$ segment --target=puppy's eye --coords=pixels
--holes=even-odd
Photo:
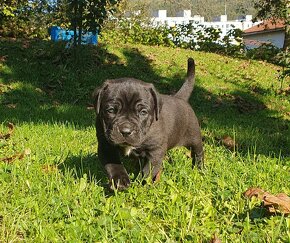
[[[116,113],[116,109],[112,107],[111,107],[107,109],[106,108],[106,112],[110,114],[112,114]]]
[[[140,116],[147,116],[148,115],[148,111],[146,109],[142,109],[139,113]]]

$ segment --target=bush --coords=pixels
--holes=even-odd
[[[290,56],[289,52],[285,51],[282,50],[276,47],[271,44],[264,44],[259,47],[254,49],[248,50],[247,49],[246,55],[248,58],[266,61],[280,66],[282,70],[278,70],[277,78],[280,83],[280,90],[282,90],[284,82],[290,75]]]
[[[275,58],[280,51],[280,49],[276,47],[271,44],[262,44],[260,47],[252,49],[250,49],[246,51],[246,55],[248,58],[262,60],[273,62],[277,62],[276,58]]]
[[[231,30],[225,37],[221,38],[221,31],[212,27],[207,27],[200,25],[197,26],[190,23],[191,24],[178,25],[173,27],[163,26],[152,26],[149,20],[132,19],[128,20],[117,20],[113,23],[109,22],[106,29],[102,35],[106,41],[120,39],[125,42],[134,43],[138,43],[146,45],[156,45],[177,47],[219,53],[223,53],[233,55],[239,55],[243,49],[241,38],[241,30]]]

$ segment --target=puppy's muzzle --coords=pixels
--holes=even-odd
[[[122,135],[123,137],[127,137],[131,135],[133,133],[134,129],[129,123],[125,123],[121,125],[120,125],[118,129],[119,129],[119,131]]]

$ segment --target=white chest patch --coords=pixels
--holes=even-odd
[[[135,148],[136,147],[130,146],[125,146],[124,148],[124,152],[125,156],[129,156],[131,153]]]

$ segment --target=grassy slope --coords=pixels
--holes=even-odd
[[[8,121],[15,123],[15,131],[9,140],[0,140],[0,158],[11,156],[28,149],[32,151],[22,159],[9,164],[0,162],[0,239],[6,241],[18,241],[22,239],[33,242],[46,241],[90,242],[157,241],[183,241],[196,242],[207,241],[216,233],[223,242],[289,242],[290,219],[280,215],[267,217],[257,201],[246,201],[242,194],[248,187],[257,186],[274,193],[283,192],[290,194],[289,168],[290,164],[289,100],[284,96],[275,94],[278,85],[275,74],[278,67],[261,62],[235,59],[214,54],[159,47],[149,47],[137,45],[110,44],[90,51],[85,47],[75,60],[73,55],[62,50],[62,46],[46,42],[24,42],[2,41],[0,45],[0,132],[5,134]],[[170,151],[164,162],[165,169],[159,184],[142,186],[138,176],[128,191],[109,193],[106,188],[106,176],[98,163],[93,111],[87,109],[91,93],[96,85],[100,84],[107,78],[130,76],[154,83],[161,92],[172,93],[180,87],[185,73],[186,59],[192,55],[197,61],[197,83],[190,101],[201,121],[205,142],[207,168],[202,172],[192,170],[190,161],[186,156],[186,150],[181,148]],[[216,139],[226,135],[234,137],[239,145],[234,153],[218,143]],[[138,163],[126,161],[132,176],[137,176]]]

